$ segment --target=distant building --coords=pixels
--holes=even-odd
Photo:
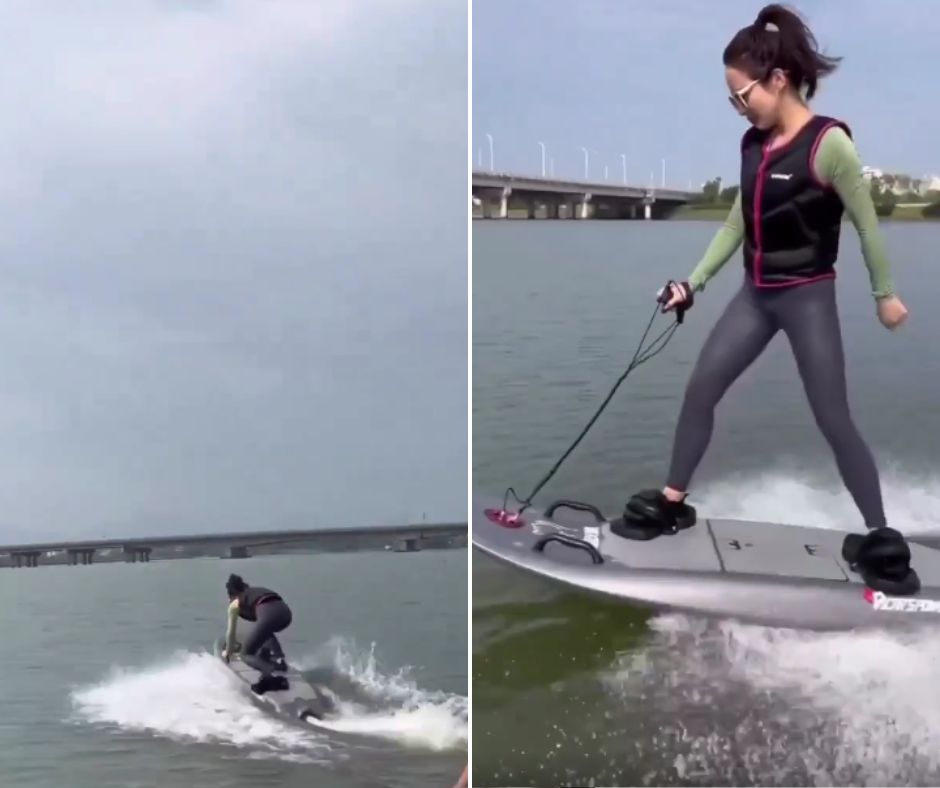
[[[923,196],[932,191],[940,191],[940,175],[927,175],[919,177],[914,177],[901,173],[891,173],[875,167],[865,166],[861,169],[863,178],[868,181],[876,181],[880,184],[882,189],[900,195],[914,193]]]
[[[923,178],[920,191],[921,194],[931,191],[940,191],[940,176],[936,175],[928,175]]]

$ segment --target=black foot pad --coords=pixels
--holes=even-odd
[[[661,525],[650,521],[632,518],[622,517],[610,521],[610,526],[611,532],[623,538],[642,541],[647,541],[662,535],[663,530]]]
[[[289,688],[288,680],[282,676],[267,675],[261,678],[251,686],[252,691],[260,695],[270,691],[274,691],[285,690]]]
[[[909,569],[905,575],[898,580],[884,577],[864,571],[860,572],[868,588],[893,596],[909,596],[918,593],[921,588],[921,583],[914,569]]]
[[[696,522],[696,512],[694,508],[684,503],[675,503],[667,500],[661,491],[653,489],[638,491],[626,504],[623,516],[611,522],[611,532],[625,538],[639,540],[649,540],[664,534],[674,534],[681,530],[694,526]]]
[[[921,588],[919,577],[910,566],[911,555],[909,546],[901,533],[891,528],[883,527],[874,529],[865,534],[847,534],[843,542],[842,555],[853,571],[859,572],[868,587],[887,594],[898,596],[906,596],[916,594]]]

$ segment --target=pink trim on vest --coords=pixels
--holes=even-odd
[[[755,245],[753,273],[755,286],[761,289],[776,289],[796,286],[836,278],[836,271],[811,277],[794,279],[789,281],[766,283],[761,281],[760,264],[762,260],[761,231],[761,202],[766,172],[771,153],[783,151],[792,144],[803,130],[803,128],[784,145],[771,149],[769,142],[763,146],[761,160],[757,173],[753,208]],[[843,127],[839,121],[829,121],[817,135],[810,153],[810,175],[814,182],[825,190],[832,185],[822,183],[816,176],[814,168],[814,159],[821,140],[826,131],[834,126]]]
[[[754,216],[754,238],[755,242],[754,261],[754,282],[759,287],[765,286],[761,283],[760,266],[762,259],[762,249],[761,220],[762,216],[761,205],[766,167],[769,161],[771,150],[769,142],[762,148],[762,158],[757,170],[753,208]]]

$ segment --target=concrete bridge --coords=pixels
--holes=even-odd
[[[524,211],[527,218],[574,219],[663,219],[694,197],[692,192],[660,188],[619,185],[607,182],[593,182],[524,176],[502,173],[474,171],[472,175],[472,190],[475,218],[508,218],[514,209]]]
[[[467,523],[422,523],[422,524],[304,530],[241,532],[120,539],[113,539],[9,545],[0,546],[0,566],[17,567],[36,567],[42,564],[90,565],[97,560],[135,562],[149,562],[152,555],[162,559],[214,556],[243,559],[254,553],[350,551],[373,549],[383,549],[410,552],[426,548],[443,548],[467,546]]]

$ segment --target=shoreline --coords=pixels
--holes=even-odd
[[[719,205],[695,206],[682,206],[669,216],[667,220],[723,221],[731,208],[730,204],[726,205],[718,204]],[[923,206],[898,206],[888,216],[878,216],[878,222],[932,222],[940,221],[940,217],[926,217],[922,213]]]
[[[654,221],[688,221],[721,222],[725,219],[731,207],[730,205],[709,205],[700,207],[682,206],[668,216]],[[940,217],[928,217],[921,214],[922,206],[898,206],[888,216],[878,216],[879,223],[890,223],[939,222]],[[544,217],[529,220],[526,209],[510,209],[506,219],[484,219],[478,210],[473,210],[471,218],[475,221],[495,222],[527,220],[540,222],[545,221],[565,222],[572,221],[585,221],[580,219],[548,219]],[[645,221],[641,219],[605,219],[588,220],[609,222],[628,221]],[[846,216],[842,221],[849,221]]]

